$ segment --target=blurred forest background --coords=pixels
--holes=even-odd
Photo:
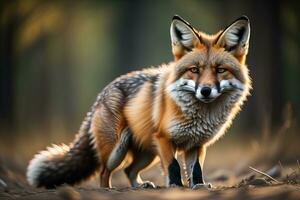
[[[242,15],[247,15],[251,22],[250,49],[247,62],[253,79],[253,88],[252,95],[225,138],[235,138],[246,143],[250,141],[267,139],[273,142],[272,136],[283,133],[291,136],[284,147],[298,145],[293,150],[299,157],[300,88],[299,84],[300,70],[300,31],[299,14],[300,6],[298,1],[224,0],[197,0],[181,1],[177,0],[151,1],[126,1],[122,0],[76,1],[30,0],[0,0],[0,150],[0,154],[27,161],[37,151],[52,143],[70,142],[79,128],[81,122],[103,87],[121,74],[149,66],[155,66],[172,60],[169,27],[173,15],[178,14],[202,31],[209,33],[214,33],[224,28],[234,20]]]

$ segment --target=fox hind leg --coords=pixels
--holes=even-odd
[[[133,157],[132,163],[126,168],[125,167],[125,172],[129,180],[132,187],[133,187],[154,188],[155,186],[153,183],[148,181],[144,182],[142,180],[139,174],[141,171],[152,163],[155,157],[156,156],[154,152],[144,150],[136,149],[132,151]]]
[[[100,180],[100,187],[109,188],[111,187],[110,176],[111,178],[111,171],[105,167],[103,166],[101,166],[100,171],[100,176],[99,174]]]
[[[129,180],[132,187],[155,187],[153,183],[149,182],[143,182],[139,174],[141,170],[145,168],[149,165],[151,164],[155,157],[155,153],[150,151],[151,150],[143,150],[133,147],[136,145],[130,145],[132,146],[131,150],[133,159],[131,164],[125,169],[125,172]],[[112,171],[118,167],[121,164],[125,157],[129,149],[130,144],[132,144],[132,134],[131,130],[127,127],[125,127],[122,132],[120,138],[118,142],[115,146],[110,155],[107,162],[107,167],[108,171]],[[105,181],[105,177],[104,175],[104,179]]]
[[[118,167],[121,164],[125,157],[128,151],[129,146],[131,141],[132,134],[128,127],[125,127],[121,134],[121,136],[118,142],[115,146],[110,155],[107,162],[107,168],[111,171],[112,171]]]

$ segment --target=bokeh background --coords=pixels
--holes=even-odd
[[[212,34],[222,29],[242,15],[247,15],[251,22],[250,50],[247,61],[253,81],[252,94],[225,137],[213,147],[208,156],[208,166],[214,168],[228,166],[240,159],[245,159],[250,153],[273,164],[279,162],[295,162],[300,156],[299,143],[300,139],[299,128],[300,91],[299,87],[300,67],[300,40],[299,13],[300,7],[298,1],[224,0],[201,0],[127,1],[123,0],[99,1],[8,0],[0,0],[0,156],[4,159],[13,159],[26,165],[35,152],[52,143],[70,143],[86,113],[103,87],[115,78],[127,72],[172,61],[169,28],[173,14],[179,14],[199,30]]]

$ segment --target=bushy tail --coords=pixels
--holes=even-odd
[[[27,170],[27,179],[30,184],[34,186],[39,187],[53,188],[60,185],[64,184],[64,183],[72,185],[78,183],[94,174],[94,173],[99,167],[99,163],[94,146],[94,142],[90,133],[88,133],[90,123],[87,119],[82,125],[79,133],[76,137],[74,141],[70,146],[64,145],[59,146],[54,144],[52,147],[48,147],[47,150],[42,151],[38,154],[31,160]]]

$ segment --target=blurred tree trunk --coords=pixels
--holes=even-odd
[[[281,21],[280,16],[280,9],[282,5],[282,1],[276,0],[272,2],[273,6],[272,13],[272,19],[271,24],[272,30],[271,44],[272,42],[272,55],[273,57],[271,61],[271,82],[272,80],[271,86],[272,94],[271,92],[272,106],[271,119],[272,123],[272,127],[276,128],[282,125],[284,119],[283,112],[286,106],[285,83],[284,77],[283,54],[283,48],[282,44],[283,40],[283,33]],[[267,7],[270,5],[265,2],[265,6]]]
[[[238,0],[227,0],[223,2],[225,10],[221,17],[225,19],[238,17],[244,14],[250,18],[251,28],[250,48],[247,63],[249,66],[250,73],[253,78],[253,87],[252,94],[247,105],[247,117],[250,118],[246,120],[245,129],[255,129],[260,128],[264,130],[269,131],[281,125],[282,119],[282,113],[284,106],[284,87],[282,59],[282,49],[281,47],[282,37],[280,21],[280,8],[281,4],[279,0],[271,1],[273,2],[255,0],[242,3]]]
[[[120,8],[120,12],[118,16],[118,20],[115,27],[117,27],[115,32],[117,37],[117,53],[116,66],[122,70],[119,71],[123,74],[134,69],[139,66],[135,66],[138,62],[142,54],[139,50],[139,47],[141,40],[141,32],[142,27],[138,26],[142,24],[143,14],[143,2],[139,1],[130,1],[125,3],[125,2],[121,3]]]
[[[280,1],[276,0],[271,3],[266,1],[255,0],[252,6],[252,11],[253,29],[252,29],[254,37],[252,43],[253,49],[252,47],[253,55],[257,58],[254,58],[258,66],[253,66],[254,70],[253,73],[256,73],[257,81],[253,79],[254,89],[263,87],[263,90],[253,91],[256,93],[257,105],[257,116],[263,118],[258,120],[260,121],[266,130],[274,130],[280,126],[282,122],[282,113],[284,106],[284,94],[285,96],[284,87],[283,72],[284,66],[282,66],[282,33],[279,16],[280,14]],[[272,28],[266,29],[266,24]],[[263,83],[263,85],[257,85],[257,83]]]
[[[0,52],[0,63],[1,61],[0,68],[0,124],[6,129],[11,129],[13,126],[14,100],[13,102],[14,92],[14,77],[13,77],[15,69],[15,58],[14,60],[15,52],[15,41],[17,29],[19,22],[18,18],[15,12],[11,13],[10,19],[7,17],[4,23],[4,11],[7,6],[15,6],[15,1],[3,0],[0,4],[0,10],[2,25],[0,28],[0,45],[1,43]],[[15,9],[10,9],[11,11],[15,11]]]
[[[22,53],[16,51],[17,44],[16,43],[23,24],[36,13],[35,11],[46,5],[49,1],[37,2],[31,5],[32,7],[28,11],[23,13],[21,12],[20,1],[15,0],[11,1],[6,0],[0,2],[1,19],[0,34],[0,90],[0,126],[10,131],[8,132],[15,132],[18,119],[19,112],[16,109],[16,101],[25,101],[25,99],[16,99],[17,97],[24,97],[31,96],[35,101],[34,103],[26,105],[24,116],[21,116],[24,124],[32,123],[32,119],[42,126],[46,123],[49,110],[49,88],[50,78],[49,67],[46,62],[48,57],[45,53],[47,35],[43,34],[40,35],[33,44]],[[17,89],[16,83],[17,83],[16,77],[18,73],[18,65],[17,61],[23,56],[26,57],[26,55],[30,56],[34,55],[34,62],[40,67],[41,71],[40,75],[32,74],[30,78],[31,80],[36,81],[31,88],[26,89],[18,96],[15,93]],[[30,83],[21,83],[25,85]],[[39,51],[35,51],[35,49],[39,49]]]
[[[59,113],[63,116],[62,119],[66,122],[65,127],[70,130],[72,124],[74,124],[74,120],[78,117],[75,117],[76,105],[76,82],[74,82],[72,70],[76,70],[72,66],[72,57],[70,54],[70,49],[69,49],[72,45],[73,40],[72,35],[73,34],[70,25],[75,12],[72,8],[72,2],[65,2],[64,7],[64,18],[66,22],[62,28],[63,36],[64,40],[63,49],[63,58],[62,62],[63,64],[60,70],[59,69],[60,74],[60,78],[63,83],[60,88],[55,88],[59,90],[59,94],[62,94],[64,98],[61,106],[62,108],[62,113]]]

